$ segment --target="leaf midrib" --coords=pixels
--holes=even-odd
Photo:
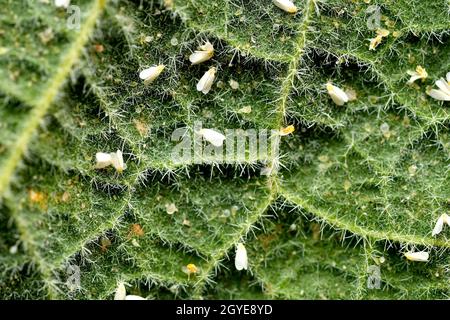
[[[23,130],[15,142],[16,147],[9,153],[1,168],[0,185],[0,198],[8,188],[14,172],[42,119],[57,96],[59,90],[68,76],[73,66],[78,60],[83,48],[95,26],[96,21],[102,12],[106,4],[106,0],[96,0],[91,9],[86,21],[82,26],[76,41],[72,44],[65,55],[61,56],[60,63],[57,67],[57,72],[48,82],[47,89],[36,102],[31,110],[28,118],[22,125]],[[24,242],[30,255],[35,263],[36,263],[50,298],[57,297],[58,293],[55,287],[52,285],[54,281],[51,268],[40,255],[39,251],[35,249],[35,240],[29,236],[27,222],[22,220],[19,214],[14,214],[14,218],[20,233],[20,237]]]
[[[91,9],[86,21],[82,26],[78,36],[74,43],[70,46],[66,54],[60,57],[60,64],[56,67],[57,72],[53,76],[48,82],[47,88],[33,106],[27,119],[21,126],[22,130],[14,143],[15,147],[9,152],[0,169],[1,173],[0,178],[0,198],[8,188],[13,175],[17,166],[22,158],[42,119],[46,114],[56,97],[60,88],[66,80],[74,64],[78,61],[80,54],[95,26],[97,19],[102,12],[106,4],[106,0],[96,0]]]

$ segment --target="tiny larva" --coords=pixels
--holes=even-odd
[[[165,204],[165,206],[167,214],[171,215],[175,213],[176,212],[178,212],[178,209],[174,203],[169,203]]]
[[[371,51],[375,50],[378,46],[382,42],[383,38],[388,37],[390,33],[391,32],[385,29],[378,29],[376,32],[377,34],[375,38],[369,39],[370,43],[369,48]]]
[[[207,141],[216,147],[219,147],[223,145],[223,142],[226,138],[223,134],[212,129],[202,129],[197,132],[203,137],[203,139]]]
[[[192,274],[195,275],[199,273],[199,269],[195,264],[191,263],[187,264],[187,265],[182,267],[182,271],[188,275],[189,278]]]
[[[282,128],[279,130],[279,135],[282,136],[286,136],[294,132],[295,131],[295,127],[293,125],[289,125],[289,126]]]

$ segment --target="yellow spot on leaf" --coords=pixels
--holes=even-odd
[[[281,136],[285,136],[290,134],[294,132],[295,131],[295,127],[292,125],[290,125],[284,128],[280,129],[280,134]]]
[[[30,189],[28,194],[29,196],[29,200],[33,203],[39,204],[38,205],[42,208],[40,209],[46,210],[47,208],[47,197],[44,193]]]

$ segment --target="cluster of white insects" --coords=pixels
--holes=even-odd
[[[450,101],[450,71],[446,75],[446,79],[441,78],[434,83],[440,89],[432,89],[426,92],[428,95],[437,100],[442,101]],[[335,104],[339,106],[342,106],[346,103],[355,99],[350,93],[345,91],[338,87],[330,83],[326,83],[326,88],[329,95]],[[415,71],[408,70],[407,73],[411,78],[406,83],[410,85],[419,80],[424,80],[429,77],[426,69],[421,66],[417,66]]]
[[[446,79],[441,78],[434,83],[439,89],[432,89],[427,91],[427,94],[433,98],[440,101],[450,101],[450,71],[446,75]],[[423,81],[428,78],[428,73],[425,68],[421,66],[417,66],[415,71],[406,71],[411,77],[407,83],[412,84],[418,80],[422,80]]]
[[[214,55],[214,47],[208,40],[189,56],[190,65],[197,65],[210,60]],[[216,67],[212,67],[205,72],[196,85],[196,89],[204,94],[208,94],[211,89],[216,77],[217,69]],[[165,68],[165,65],[154,65],[139,72],[139,78],[144,81],[144,85],[148,85],[155,81],[161,74]],[[197,133],[201,135],[204,139],[216,147],[222,146],[224,141],[227,138],[223,134],[212,129],[202,128]],[[114,165],[113,159],[108,158],[111,154],[101,153],[101,152],[96,155],[97,164],[94,168],[101,169],[113,164],[117,171],[121,172],[125,169],[124,165],[120,166]],[[274,4],[285,11],[291,13],[297,13],[297,8],[290,0],[273,0]],[[280,129],[280,135],[283,136],[291,133],[295,130],[293,126],[288,126],[288,127]],[[122,155],[120,154],[121,163],[123,163]],[[236,87],[235,80],[232,84]]]
[[[207,61],[211,59],[214,55],[214,48],[212,44],[208,41],[202,45],[194,52],[188,57],[192,65],[196,65]],[[201,78],[198,82],[196,87],[197,91],[207,94],[211,89],[213,83],[214,83],[216,72],[217,71],[215,67],[211,67]],[[164,65],[158,65],[142,70],[139,75],[140,79],[144,80],[144,84],[149,84],[153,82],[161,74],[165,67]]]
[[[101,169],[112,165],[119,173],[126,169],[121,150],[118,150],[114,153],[106,153],[100,152],[96,154],[96,169]],[[442,78],[434,82],[438,88],[427,91],[428,95],[437,100],[444,101],[450,101],[450,72],[446,74],[446,79]],[[214,47],[208,40],[189,56],[190,65],[197,65],[209,61],[214,55]],[[347,102],[357,99],[353,95],[330,83],[326,83],[326,89],[328,94],[334,103],[339,106],[344,106]],[[217,67],[210,67],[203,75],[198,82],[195,89],[205,95],[209,93],[215,80],[217,71]],[[144,81],[144,85],[149,85],[157,79],[165,69],[165,65],[154,65],[139,72],[139,78]],[[239,242],[236,246],[235,259],[235,266],[237,270],[248,270],[248,262],[247,251],[243,243]],[[208,142],[217,147],[222,146],[226,137],[221,133],[211,129],[201,129],[198,133]],[[117,300],[146,300],[139,296],[131,295],[127,295],[124,282],[119,282],[114,299]],[[418,80],[425,80],[428,76],[427,70],[418,65],[415,71],[408,71],[410,78],[407,83],[412,84]],[[429,253],[425,251],[417,251],[419,252],[408,251],[403,254],[409,261],[420,261],[425,262],[429,260]],[[298,10],[294,3],[289,0],[273,0],[274,5],[283,10],[289,13],[295,14]],[[432,232],[432,236],[436,236],[443,230],[444,224],[450,225],[450,217],[446,214],[442,214],[438,219]],[[389,36],[389,31],[384,29],[378,30],[376,37],[370,40],[369,50],[375,50],[385,37]],[[193,264],[189,264],[183,268],[188,275],[198,273],[198,268]],[[55,0],[55,6],[62,8],[67,8],[70,4],[70,0]],[[286,135],[291,133],[295,130],[292,125],[280,130],[280,135]],[[177,210],[173,203],[165,209],[171,214]]]

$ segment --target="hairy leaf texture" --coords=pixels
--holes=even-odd
[[[55,7],[54,1],[0,0],[0,299],[112,299],[118,283],[126,283],[127,293],[154,299],[444,299],[450,296],[450,227],[432,237],[433,227],[441,214],[448,213],[450,201],[449,157],[449,102],[435,100],[426,93],[450,71],[449,6],[448,0],[294,0],[299,12],[290,15],[267,0],[163,0],[72,0],[69,9]],[[126,168],[122,173],[110,167],[96,169],[96,153],[122,151]],[[200,126],[226,135],[224,148],[212,149],[208,142],[196,141]],[[214,47],[213,57],[193,66],[188,57],[208,40]],[[327,91],[327,82],[337,86],[351,97],[343,106],[335,104]],[[234,262],[237,243],[246,246],[249,269],[237,271]],[[207,95],[195,89],[200,79],[213,66],[217,74]],[[165,65],[163,72],[149,85],[139,78],[139,72],[155,65]],[[428,262],[407,261],[404,252],[427,251],[430,257]],[[407,84],[418,65],[426,69],[429,77]],[[187,136],[190,157],[176,157],[174,153]],[[259,153],[249,141],[252,136],[263,151]],[[377,46],[369,48],[378,34]]]

